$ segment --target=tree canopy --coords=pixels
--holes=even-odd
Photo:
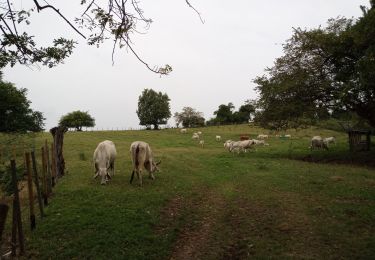
[[[2,81],[0,73],[0,132],[24,132],[29,131],[36,132],[44,130],[43,129],[45,117],[44,119],[42,112],[32,110],[30,107],[31,102],[26,97],[27,91],[28,90],[24,88],[18,89],[11,83]]]
[[[199,127],[204,126],[205,122],[205,120],[203,116],[203,113],[197,111],[193,108],[189,107],[184,107],[180,113],[176,112],[174,115],[175,120],[177,124],[177,125],[182,124],[182,126],[187,128],[194,127]]]
[[[372,2],[372,7],[368,10],[362,6],[363,14],[357,21],[340,17],[329,20],[327,27],[308,30],[299,28],[295,29],[293,35],[283,46],[284,55],[276,60],[273,67],[266,69],[267,75],[258,77],[253,81],[257,84],[256,88],[260,96],[258,107],[261,111],[257,113],[256,120],[264,127],[279,129],[304,125],[312,124],[318,120],[329,117],[332,111],[351,111],[368,121],[370,125],[375,126],[375,9]]]
[[[145,17],[140,1],[114,0],[101,1],[95,0],[88,1],[84,0],[79,1],[82,8],[81,16],[74,19],[66,17],[59,9],[56,4],[49,4],[45,1],[35,0],[20,5],[13,3],[17,1],[6,0],[0,3],[1,12],[0,17],[0,69],[9,64],[13,66],[17,63],[28,65],[36,63],[52,67],[62,62],[71,55],[73,50],[77,43],[75,40],[62,37],[51,39],[52,43],[49,47],[41,47],[36,41],[34,35],[29,34],[32,30],[30,26],[31,22],[31,16],[41,12],[50,11],[55,17],[50,19],[60,19],[65,22],[71,29],[77,33],[77,36],[86,39],[89,45],[94,45],[98,47],[107,40],[113,40],[113,46],[112,59],[116,49],[126,47],[142,63],[150,70],[159,74],[167,74],[172,71],[172,67],[167,64],[163,66],[151,66],[143,60],[133,47],[131,40],[134,34],[139,33],[143,33],[148,30],[153,20]],[[199,12],[192,6],[188,0],[185,0],[186,4],[194,10],[200,16]]]
[[[59,121],[59,126],[63,126],[69,128],[75,128],[77,132],[78,131],[82,131],[82,127],[94,127],[95,125],[95,119],[89,115],[88,111],[85,111],[87,112],[76,110],[78,111],[74,111],[62,116]]]
[[[170,106],[169,102],[170,100],[167,94],[164,94],[160,92],[157,92],[151,89],[144,89],[138,100],[138,108],[136,112],[140,120],[140,125],[144,125],[149,129],[153,125],[155,130],[159,129],[159,125],[166,124],[169,118],[171,117]]]
[[[228,103],[227,105],[223,104],[219,105],[218,110],[214,111],[215,118],[211,118],[207,123],[209,125],[213,125],[234,124],[238,124],[245,123],[249,122],[251,116],[255,111],[255,101],[251,100],[247,100],[244,105],[241,105],[238,110],[239,111],[235,111],[235,107],[232,102]]]

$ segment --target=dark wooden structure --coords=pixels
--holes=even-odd
[[[348,129],[347,131],[349,138],[349,143],[350,151],[368,151],[370,150],[371,142],[371,131],[369,130],[360,130]]]

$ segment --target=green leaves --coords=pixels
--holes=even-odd
[[[0,80],[0,132],[23,132],[30,131],[34,132],[43,131],[44,122],[43,124],[44,118],[42,113],[38,111],[33,111],[30,107],[30,101],[26,97],[27,91],[25,88],[17,89],[12,83],[4,82]]]
[[[375,11],[372,7],[359,20],[355,21],[341,17],[329,20],[326,27],[308,30],[294,29],[294,35],[283,45],[284,55],[276,60],[274,66],[266,70],[268,74],[257,78],[253,81],[257,84],[256,88],[260,96],[259,107],[260,111],[255,119],[262,127],[279,129],[313,123],[318,120],[327,118],[334,109],[343,109],[354,112],[368,121],[371,125],[375,126],[375,39]]]
[[[74,111],[67,114],[61,117],[59,122],[59,126],[64,126],[68,128],[74,128],[78,131],[82,131],[82,127],[94,127],[95,125],[95,119],[88,114],[88,111],[85,112],[77,110],[79,111]]]
[[[171,115],[169,102],[170,100],[167,94],[163,94],[160,92],[156,92],[151,89],[145,89],[139,97],[138,103],[138,107],[137,114],[140,120],[140,125],[143,125],[149,128],[153,125],[154,129],[158,129],[158,125],[162,124],[166,124]]]

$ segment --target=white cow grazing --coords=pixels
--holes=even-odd
[[[270,144],[266,143],[265,144],[265,140],[260,140],[252,139],[252,140],[254,143],[254,145],[264,145],[265,146]]]
[[[327,145],[331,143],[336,144],[336,140],[335,137],[327,137],[328,138],[324,138],[323,142],[324,141]]]
[[[199,140],[200,136],[196,133],[194,133],[192,137],[193,140]]]
[[[183,128],[184,129],[180,129],[180,133],[184,133],[183,134],[187,133],[187,129]]]
[[[155,163],[153,156],[152,151],[148,143],[141,141],[136,141],[131,144],[130,149],[131,156],[133,168],[130,183],[132,183],[134,177],[134,173],[136,173],[139,180],[140,186],[142,186],[142,172],[145,168],[149,173],[149,177],[153,180],[155,179],[154,172],[159,171],[158,167],[156,166],[160,164],[160,162]]]
[[[328,150],[328,148],[327,144],[323,139],[322,137],[318,136],[314,136],[311,140],[311,144],[310,149],[312,150],[316,148],[321,149],[323,148],[324,149]]]
[[[286,138],[291,138],[291,135],[289,134],[283,136]]]
[[[101,175],[101,184],[106,184],[107,181],[113,176],[115,171],[114,168],[114,164],[116,156],[117,155],[115,146],[113,142],[111,141],[106,140],[98,144],[98,145],[94,152],[93,159],[95,170],[94,179]]]
[[[260,134],[256,137],[259,139],[267,139],[268,137],[268,135]]]
[[[199,144],[203,149],[204,147],[204,140],[200,140],[199,143]]]
[[[197,132],[198,135],[202,135],[202,132],[200,131]]]
[[[216,141],[221,141],[221,136],[217,135],[216,136]]]
[[[230,150],[231,144],[233,141],[231,140],[227,140],[224,144],[224,148],[228,150]]]
[[[242,141],[237,141],[230,143],[230,146],[229,151],[232,152],[237,151],[238,155],[241,151],[247,152],[247,149],[252,148],[252,147],[254,144],[253,140],[244,140]]]

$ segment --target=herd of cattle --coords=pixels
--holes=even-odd
[[[136,141],[131,144],[130,149],[133,170],[130,181],[131,184],[136,173],[141,187],[142,185],[142,172],[146,169],[151,179],[155,179],[154,173],[160,170],[158,166],[160,162],[155,162],[151,148],[148,143],[141,141]],[[112,141],[107,140],[98,144],[98,145],[94,152],[93,159],[95,170],[94,178],[101,177],[101,184],[106,184],[115,174],[114,164],[117,154],[115,146]],[[270,136],[263,134],[259,134],[256,139],[250,139],[246,136],[241,136],[241,141],[236,141],[228,140],[224,142],[224,148],[231,152],[235,152],[238,154],[242,152],[246,152],[250,149],[256,149],[255,146],[266,146],[270,145],[266,141]],[[336,144],[335,137],[322,138],[321,136],[314,136],[311,141],[310,149],[325,149],[327,150],[330,143]],[[192,139],[198,141],[198,143],[203,149],[204,145],[204,141],[202,138],[202,132],[200,131],[193,133]],[[221,141],[221,136],[217,135],[214,137],[217,142]],[[187,133],[187,129],[184,128],[179,131],[184,134]],[[283,138],[291,138],[291,135],[284,135]]]

